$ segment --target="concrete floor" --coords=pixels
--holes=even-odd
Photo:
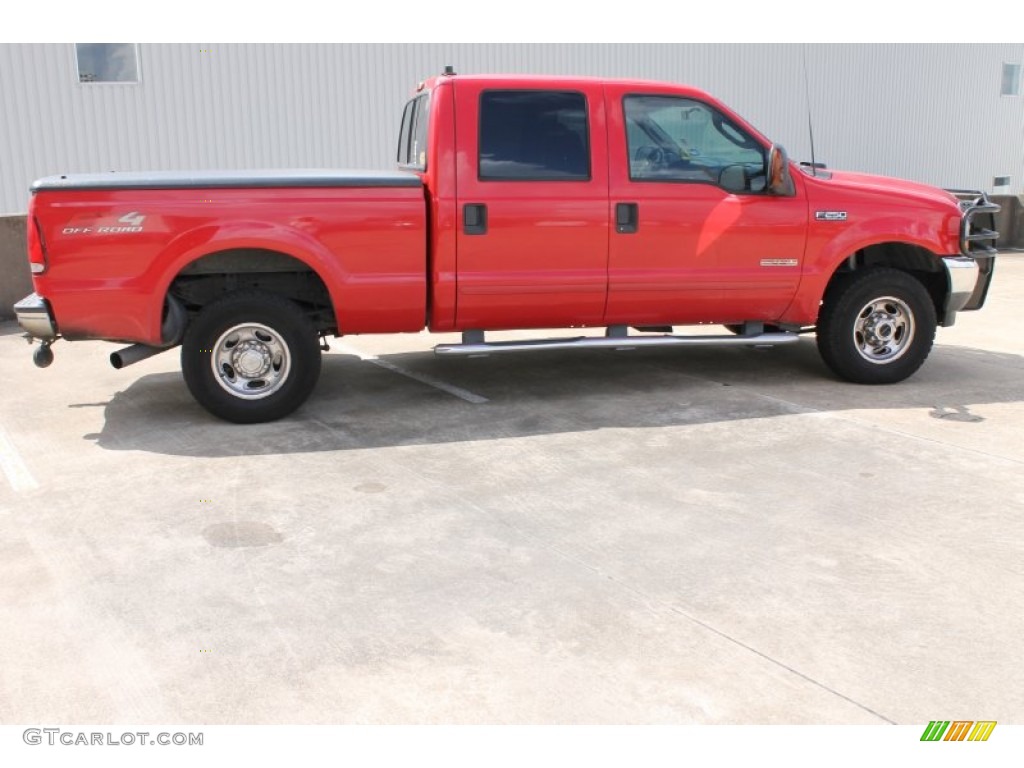
[[[836,382],[819,361],[812,338],[776,350],[716,349],[579,352],[467,360],[438,359],[426,350],[444,337],[358,337],[328,356],[315,397],[293,417],[277,424],[241,427],[215,421],[189,399],[173,352],[116,372],[105,361],[112,344],[59,343],[53,367],[36,371],[14,325],[0,325],[0,458],[0,723],[903,723],[962,718],[1024,723],[1024,404],[1024,256],[1004,256],[987,307],[939,333],[939,343],[923,370],[903,385],[869,388]],[[456,386],[453,395],[407,373]]]

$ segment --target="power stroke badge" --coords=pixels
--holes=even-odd
[[[815,219],[819,221],[847,221],[847,211],[815,211]]]

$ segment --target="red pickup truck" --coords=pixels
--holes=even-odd
[[[29,258],[36,292],[14,306],[22,327],[40,342],[36,364],[49,365],[55,339],[101,339],[134,343],[110,356],[118,368],[180,344],[184,379],[200,405],[235,423],[278,419],[305,402],[320,371],[321,338],[354,334],[461,330],[463,343],[439,345],[438,354],[480,354],[552,348],[706,344],[778,345],[814,329],[823,360],[839,376],[858,383],[895,383],[915,373],[929,353],[937,325],[951,325],[959,311],[981,308],[994,270],[993,205],[983,193],[947,191],[915,183],[790,163],[785,152],[722,103],[698,89],[663,83],[582,78],[459,76],[448,73],[421,83],[403,111],[395,172],[118,173],[48,177],[35,182],[29,212]],[[488,343],[486,330],[607,327],[604,335]],[[675,335],[672,326],[724,324],[722,335]]]

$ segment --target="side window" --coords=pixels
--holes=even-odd
[[[634,181],[697,182],[719,184],[724,170],[729,168],[730,183],[742,179],[742,191],[763,192],[766,185],[766,152],[758,142],[716,110],[702,102],[679,97],[638,95],[624,97],[624,113],[626,122],[630,177]]]
[[[480,100],[479,153],[479,179],[483,181],[494,180],[524,180],[585,181],[590,179],[590,148],[585,95],[579,92],[543,91],[484,91]]]
[[[430,100],[429,93],[419,96],[407,103],[403,114],[397,156],[397,161],[400,166],[422,170],[426,169],[427,134]]]
[[[412,120],[415,104],[415,100],[411,100],[405,106],[402,119],[397,154],[397,163],[400,165],[407,165],[409,161],[409,139],[411,132]]]
[[[416,100],[416,109],[413,119],[411,135],[409,165],[425,171],[427,163],[426,155],[427,147],[427,133],[430,102],[430,96],[428,92]]]

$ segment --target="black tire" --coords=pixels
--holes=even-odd
[[[316,330],[296,304],[279,296],[260,292],[243,292],[229,295],[205,307],[188,327],[182,344],[181,361],[184,379],[193,397],[214,416],[236,423],[255,423],[272,421],[290,414],[306,400],[316,385],[321,367],[321,354]]]
[[[819,314],[817,329],[817,345],[824,362],[839,376],[852,382],[867,384],[888,384],[905,380],[919,369],[928,356],[933,345],[937,323],[935,306],[926,288],[912,275],[891,268],[872,268],[840,276],[827,292]]]

